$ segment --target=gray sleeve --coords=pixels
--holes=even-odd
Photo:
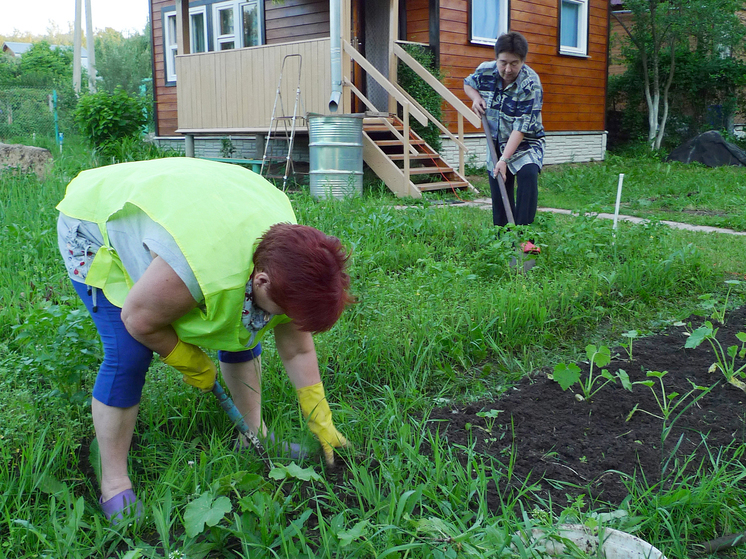
[[[133,281],[137,281],[142,275],[152,261],[151,251],[164,259],[186,285],[193,297],[198,303],[202,301],[204,297],[195,276],[178,245],[170,234],[159,224],[154,221],[141,210],[128,204],[124,209],[113,216],[107,223],[107,229],[112,246],[116,249],[123,264]]]

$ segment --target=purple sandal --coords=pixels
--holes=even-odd
[[[100,496],[99,503],[107,520],[111,521],[115,525],[121,522],[127,517],[134,516],[134,520],[139,520],[143,513],[143,506],[141,501],[137,497],[132,489],[128,489],[117,494],[108,500],[104,502]]]

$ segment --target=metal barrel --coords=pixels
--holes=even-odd
[[[362,135],[364,114],[328,115],[308,114],[310,170],[310,194],[316,198],[328,199],[332,198],[341,199],[346,197],[362,195],[363,185],[363,154]]]

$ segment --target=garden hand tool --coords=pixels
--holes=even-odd
[[[324,385],[320,382],[310,386],[301,388],[297,390],[301,410],[311,432],[317,436],[324,452],[326,463],[330,466],[334,464],[334,447],[338,448],[348,446],[348,441],[335,427],[332,421],[332,414],[325,396]]]
[[[178,340],[176,345],[172,351],[165,357],[161,357],[161,361],[182,373],[184,382],[198,388],[204,392],[209,392],[215,383],[217,374],[217,370],[211,359],[198,347]]]
[[[275,466],[269,457],[264,447],[256,435],[251,432],[231,398],[227,395],[222,387],[219,383],[215,382],[212,387],[212,391],[220,404],[240,433],[253,447],[261,459],[270,471]]]
[[[507,193],[505,183],[500,173],[497,173],[496,180],[497,180],[503,205],[508,222],[514,226],[515,222]],[[498,159],[486,114],[487,113],[483,113],[481,118],[483,128],[485,132],[487,142],[493,162],[497,163]],[[516,248],[518,255],[511,260],[511,267],[515,266],[518,260],[523,260],[523,252],[520,246]],[[535,263],[535,259],[528,259],[523,262],[523,271],[527,271],[534,267]]]

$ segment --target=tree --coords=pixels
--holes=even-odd
[[[129,94],[136,95],[140,93],[140,87],[152,74],[149,33],[147,26],[143,34],[137,33],[125,38],[120,32],[110,28],[98,33],[95,38],[96,60],[96,69],[101,81],[101,88],[111,93],[119,86]]]
[[[651,149],[659,149],[664,136],[669,113],[669,94],[676,70],[677,54],[682,49],[693,51],[700,58],[710,58],[734,55],[743,50],[744,27],[735,13],[744,6],[741,0],[626,0],[624,7],[631,12],[631,24],[626,24],[614,13],[632,43],[632,48],[641,61],[643,92],[648,110],[648,139]],[[667,53],[668,65],[666,74],[662,75],[662,53]]]
[[[52,48],[48,42],[42,41],[33,45],[21,57],[19,65],[19,79],[23,85],[44,86],[55,86],[70,82],[72,78],[72,70],[73,54],[71,49],[65,48]]]

